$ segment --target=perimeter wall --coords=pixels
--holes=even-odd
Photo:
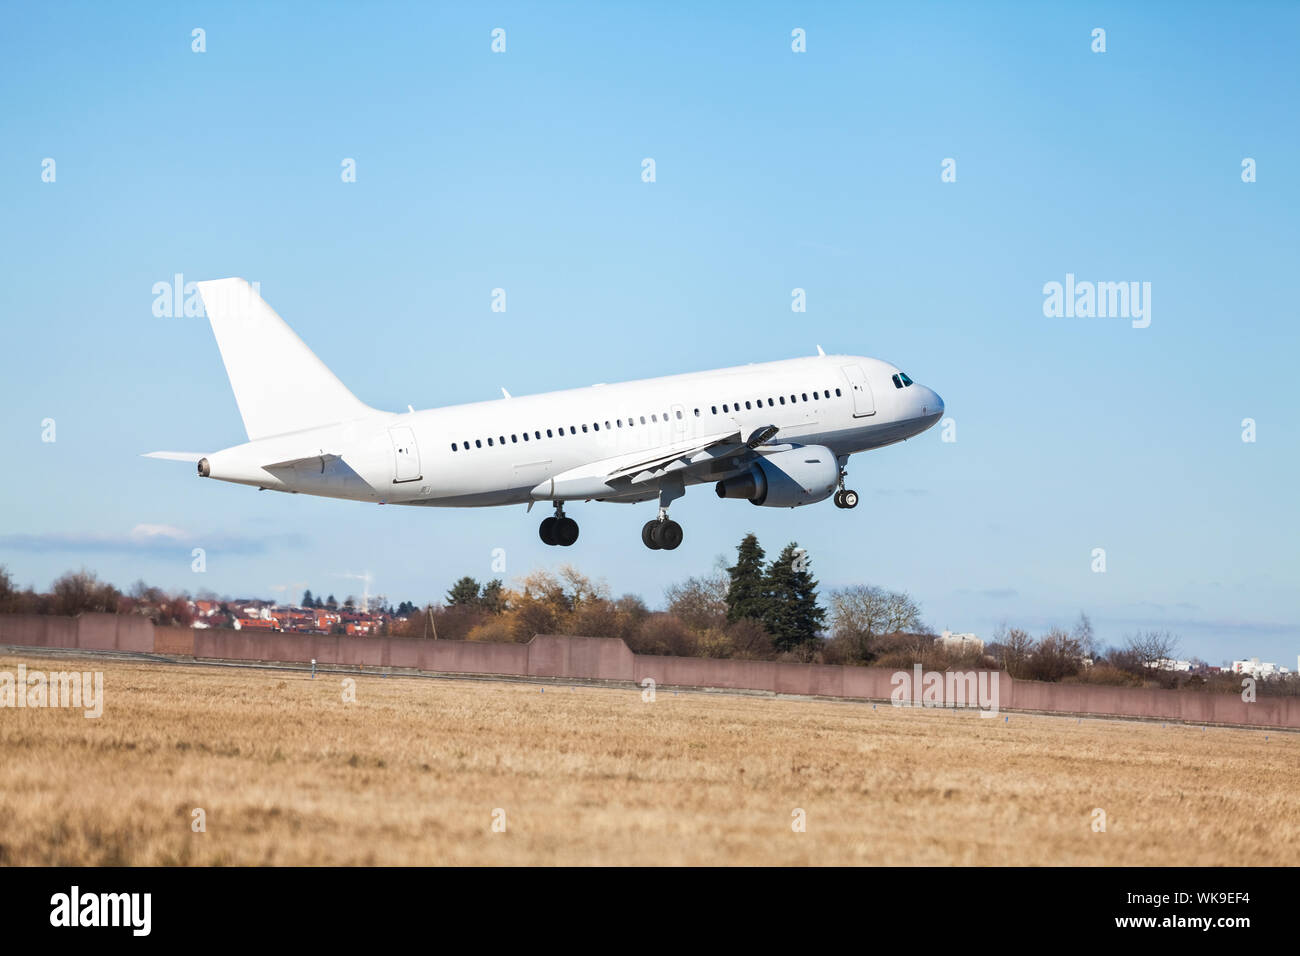
[[[921,685],[914,672],[868,667],[636,655],[619,639],[538,635],[526,644],[426,640],[391,637],[345,637],[157,626],[142,618],[107,614],[85,614],[75,618],[39,615],[0,615],[0,645],[109,651],[199,659],[309,664],[363,668],[396,668],[432,672],[630,682],[652,679],[656,685],[727,689],[889,701],[906,673],[908,690],[901,699],[921,699]],[[1137,717],[1194,723],[1300,729],[1300,697],[1262,697],[1248,704],[1238,695],[1189,690],[1144,689],[1014,680],[1004,672],[981,675],[985,681],[997,680],[997,709],[1084,715]]]

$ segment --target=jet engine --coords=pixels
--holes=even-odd
[[[839,482],[840,470],[835,455],[826,447],[813,445],[793,448],[761,457],[744,473],[717,483],[714,489],[719,498],[742,498],[761,506],[791,508],[824,500],[834,492]]]

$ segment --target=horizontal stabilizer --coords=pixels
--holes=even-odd
[[[171,451],[158,451],[144,454],[141,457],[185,462],[194,464],[204,457],[204,453],[183,452]]]
[[[340,459],[340,455],[323,453],[306,457],[281,461],[261,466],[268,471],[283,470],[293,470],[307,466],[319,467],[320,471],[324,473],[326,465]]]

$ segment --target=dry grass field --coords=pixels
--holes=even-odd
[[[650,704],[636,690],[498,682],[358,676],[355,703],[344,703],[340,675],[127,662],[79,657],[3,658],[0,669],[103,670],[106,703],[99,720],[68,710],[0,709],[0,864],[1295,864],[1300,848],[1300,735],[1128,722],[1011,715],[1009,720],[878,705],[660,691]],[[192,809],[205,810],[207,832],[191,832]],[[1094,807],[1107,813],[1106,833],[1092,832]],[[791,830],[795,807],[806,811],[806,833]],[[505,832],[492,831],[496,809],[505,811]]]

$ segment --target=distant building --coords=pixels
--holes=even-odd
[[[1256,657],[1248,660],[1237,660],[1232,662],[1232,673],[1242,674],[1260,679],[1275,676],[1290,674],[1290,670],[1271,662],[1262,662]]]
[[[985,647],[984,642],[972,633],[954,633],[946,629],[937,639],[937,643],[948,649],[958,651],[972,650],[978,653],[982,653]]]

